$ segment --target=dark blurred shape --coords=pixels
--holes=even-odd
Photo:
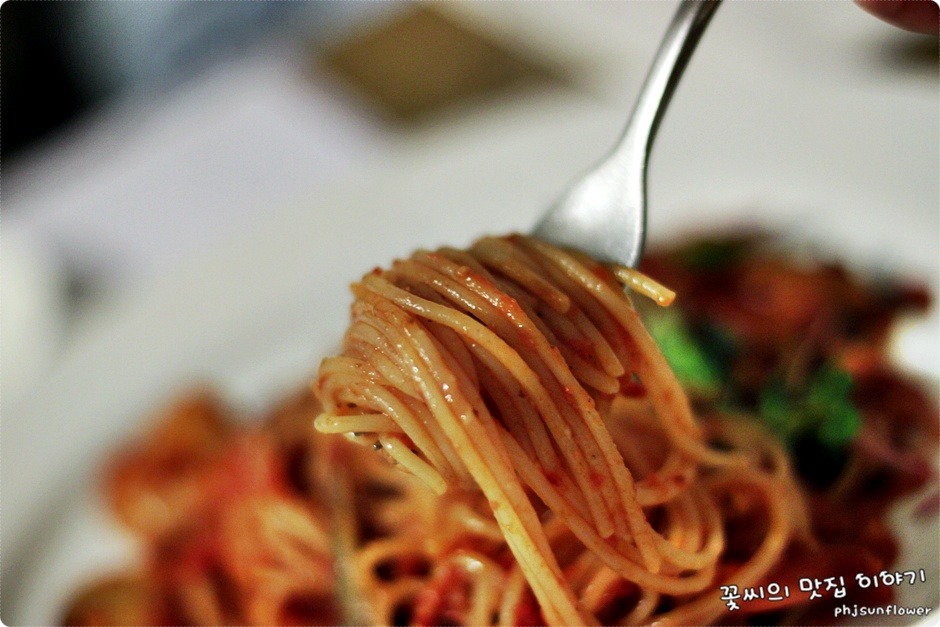
[[[79,81],[66,64],[65,32],[76,5],[68,2],[35,2],[27,0],[11,0],[0,6],[0,57],[3,61],[0,76],[2,107],[0,111],[0,131],[2,138],[0,145],[0,159],[4,159],[38,138],[59,127],[92,102],[92,96],[81,89]]]
[[[412,121],[426,114],[461,100],[499,91],[525,83],[543,82],[552,79],[554,72],[536,61],[524,57],[452,20],[438,11],[421,6],[415,6],[369,29],[352,33],[326,53],[323,59],[327,67],[374,104],[389,117],[401,121]]]
[[[219,62],[247,53],[256,42],[274,32],[294,28],[314,31],[324,11],[319,3],[266,1],[241,2],[193,2],[174,0],[155,2],[40,2],[33,0],[11,0],[2,5],[2,114],[3,156],[9,156],[56,129],[93,104],[123,94],[150,96],[167,90]]]
[[[883,40],[870,48],[869,53],[872,57],[872,63],[898,75],[915,76],[935,82],[940,68],[940,58],[938,58],[938,38],[933,36],[912,34],[898,30],[886,33]]]

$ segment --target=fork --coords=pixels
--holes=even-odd
[[[579,250],[605,262],[635,267],[642,256],[646,233],[647,194],[646,175],[650,152],[660,122],[684,70],[700,38],[721,0],[683,0],[667,29],[633,109],[623,134],[608,157],[569,188],[540,221],[532,233],[538,238],[560,246]]]

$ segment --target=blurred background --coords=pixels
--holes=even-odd
[[[261,2],[229,3],[169,2],[3,3],[2,152],[4,281],[3,316],[3,395],[6,405],[23,396],[87,322],[112,302],[128,296],[220,240],[253,229],[266,213],[313,193],[323,183],[391,157],[469,115],[483,119],[494,98],[502,105],[526,107],[534,90],[560,88],[552,58],[488,35],[459,14],[403,3]]]
[[[554,124],[579,110],[570,103],[586,100],[625,114],[673,6],[668,3],[562,3],[532,7],[518,5],[296,2],[197,3],[161,2],[38,3],[15,0],[2,5],[3,333],[3,400],[22,396],[68,342],[87,313],[181,264],[219,239],[249,228],[259,217],[315,191],[320,184],[461,131],[483,137],[500,135],[498,120],[509,115],[522,125]],[[780,60],[792,63],[786,72],[825,73],[859,88],[935,100],[937,72],[936,38],[906,33],[873,20],[846,2],[841,6],[797,11],[753,10],[718,19],[711,40],[725,39],[724,55],[764,37],[766,79],[782,85]],[[806,48],[776,38],[782,18],[791,36],[823,39]]]
[[[337,341],[346,316],[316,317],[321,294],[332,312],[345,284],[371,267],[419,246],[466,242],[484,232],[526,228],[573,177],[604,154],[621,128],[675,4],[671,2],[432,3],[376,2],[36,2],[9,0],[0,7],[2,54],[0,312],[4,576],[27,550],[9,554],[37,514],[35,493],[93,450],[105,450],[116,426],[136,420],[150,403],[166,397],[171,372],[207,374],[259,366],[257,350],[232,348],[272,344],[261,328],[286,327],[278,336],[295,356],[262,376],[305,376],[317,362],[312,353]],[[782,224],[793,232],[836,242],[868,268],[897,270],[940,288],[940,112],[937,37],[911,34],[880,22],[848,1],[834,2],[727,2],[711,24],[664,122],[650,168],[652,238],[744,219]],[[937,374],[937,315],[926,330],[907,342],[912,367]],[[836,227],[809,233],[813,215]],[[228,380],[230,389],[258,389],[236,377]],[[4,577],[4,597],[17,592]]]

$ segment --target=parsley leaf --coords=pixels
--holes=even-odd
[[[800,389],[788,389],[781,379],[775,379],[765,386],[761,393],[758,406],[758,413],[767,426],[791,446],[798,437],[812,436],[821,443],[831,448],[844,447],[855,437],[860,425],[860,415],[851,398],[853,384],[850,374],[833,364],[827,363],[815,372],[806,385]]]

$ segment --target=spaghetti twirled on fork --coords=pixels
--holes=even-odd
[[[624,292],[621,280],[642,285],[654,296],[668,301],[668,292],[629,269],[605,267],[585,257],[524,236],[482,239],[466,250],[421,251],[383,271],[378,269],[353,286],[352,320],[341,355],[323,360],[315,387],[325,409],[314,424],[320,432],[343,433],[379,451],[437,493],[481,491],[547,623],[588,624],[599,622],[587,598],[603,579],[637,585],[644,595],[630,619],[650,620],[662,595],[683,601],[656,618],[684,623],[710,621],[724,610],[716,588],[716,573],[725,544],[721,499],[729,491],[763,509],[766,531],[762,544],[735,572],[735,582],[753,583],[768,571],[783,551],[800,516],[787,512],[794,498],[791,486],[739,453],[711,449],[683,391]],[[565,570],[575,562],[593,573],[578,587]]]

